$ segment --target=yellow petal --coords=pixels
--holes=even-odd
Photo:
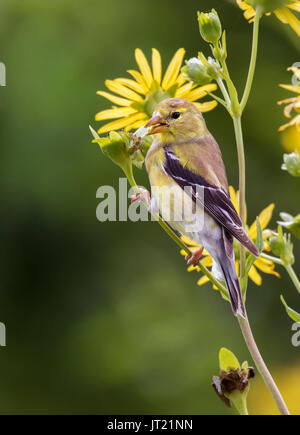
[[[186,94],[191,91],[191,89],[195,88],[196,85],[193,84],[193,82],[189,82],[179,88],[177,88],[175,95],[176,98],[185,98]]]
[[[113,103],[116,104],[120,106],[129,106],[133,102],[127,99],[121,98],[106,92],[102,91],[97,91],[97,94],[107,99]]]
[[[136,61],[140,69],[142,75],[149,89],[150,88],[153,81],[153,78],[152,73],[147,60],[144,54],[141,49],[136,49],[135,51],[135,55]]]
[[[197,285],[201,286],[202,285],[208,282],[209,282],[209,278],[205,275],[203,276],[197,281]]]
[[[201,263],[206,267],[211,267],[213,265],[213,261],[211,257],[212,256],[207,255],[209,256],[207,256],[202,259],[201,258]]]
[[[184,73],[180,73],[178,76],[177,81],[176,79],[176,83],[178,84],[178,87],[182,86],[186,81],[186,77]]]
[[[209,93],[207,92],[212,92],[216,90],[217,88],[216,84],[207,84],[209,85],[205,85],[192,90],[187,94],[185,98],[190,101],[195,101],[207,95]]]
[[[274,12],[278,19],[285,24],[289,24],[290,27],[296,32],[299,37],[300,35],[300,22],[294,14],[286,7],[275,10]]]
[[[115,82],[119,83],[128,87],[136,92],[141,93],[139,94],[144,94],[144,89],[142,85],[133,80],[124,78],[117,78],[119,79],[115,79]]]
[[[133,129],[137,129],[141,127],[146,124],[147,119],[148,118],[137,121],[134,123],[130,125],[125,128],[125,131],[129,131]]]
[[[138,83],[143,87],[144,94],[146,94],[149,92],[149,88],[146,83],[146,82],[140,72],[139,72],[135,70],[127,70],[127,71],[137,82]]]
[[[264,230],[267,226],[271,220],[275,204],[271,204],[263,210],[259,215],[258,217],[260,222],[261,229]],[[251,226],[249,230],[249,237],[252,239],[256,239],[257,235],[257,229],[256,220]]]
[[[187,237],[183,235],[181,237],[182,242],[187,245],[190,246],[194,246],[199,248],[202,246],[198,244],[194,241],[195,240],[190,239]]]
[[[152,51],[152,61],[153,77],[160,86],[161,80],[162,68],[161,61],[161,57],[159,52],[157,49],[153,48]]]
[[[300,93],[300,86],[298,85],[290,85],[280,84],[280,88],[281,87],[285,89],[293,92]]]
[[[99,129],[98,132],[100,134],[111,131],[115,130],[119,130],[131,124],[140,119],[146,118],[146,114],[139,112],[135,114],[134,114],[122,119],[114,121],[110,123],[106,124]]]
[[[262,280],[261,275],[257,272],[256,268],[252,265],[249,271],[249,274],[248,274],[250,278],[256,285],[260,286],[262,284]]]
[[[286,124],[281,126],[278,130],[278,131],[282,131],[289,127],[294,126],[296,126],[297,130],[299,130],[300,131],[299,125],[300,127],[300,115],[295,116],[290,122]]]
[[[229,192],[232,204],[234,205],[234,207],[238,214],[239,214],[239,207],[238,196],[233,187],[234,186],[229,186]]]
[[[275,269],[275,264],[270,260],[262,258],[257,258],[254,263],[256,267],[266,274],[272,274],[278,277],[280,277],[279,273],[273,269]]]
[[[115,108],[101,111],[95,115],[95,120],[99,121],[102,120],[118,118],[126,117],[136,112],[136,110],[130,107],[125,107],[121,108]]]
[[[212,110],[216,107],[218,103],[216,101],[212,100],[213,101],[210,101],[202,103],[194,102],[194,105],[202,112],[207,112]]]
[[[244,0],[236,0],[238,5],[244,12],[244,17],[250,22],[252,22],[253,21],[256,14],[255,10],[250,5],[246,4]]]
[[[162,86],[163,90],[167,90],[168,89],[175,84],[180,70],[185,52],[184,48],[179,48],[181,49],[178,49],[170,62],[165,74],[162,82]]]
[[[298,1],[296,1],[296,2],[290,5],[288,5],[289,8],[294,10],[298,12],[300,12],[300,2]]]
[[[195,271],[200,272],[201,268],[200,270],[199,266],[196,266],[190,265],[187,269],[188,272]]]
[[[239,275],[239,262],[237,259],[235,262],[235,266],[237,274],[238,277]]]
[[[108,89],[115,93],[120,95],[133,101],[139,102],[143,101],[142,97],[133,91],[122,85],[116,81],[108,80],[104,81]]]

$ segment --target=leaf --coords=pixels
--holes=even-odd
[[[233,370],[239,370],[241,369],[240,364],[238,360],[234,354],[229,350],[225,348],[221,348],[219,354],[219,358],[220,370],[227,372],[232,369]]]
[[[282,295],[281,294],[280,298],[284,306],[289,317],[293,320],[298,323],[300,323],[300,314],[298,313],[287,305]]]
[[[264,247],[264,243],[262,231],[259,218],[257,217],[256,217],[257,235],[256,242],[256,246],[261,254],[262,250],[263,252]]]
[[[96,139],[100,139],[100,137],[96,131],[90,126],[89,127],[91,132],[95,140]]]

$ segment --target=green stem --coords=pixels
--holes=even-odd
[[[162,228],[181,249],[185,251],[187,255],[192,255],[192,252],[185,244],[169,226],[160,216],[159,214],[149,211],[154,218],[159,224]],[[199,261],[198,265],[200,269],[209,279],[212,283],[214,285],[224,294],[228,295],[227,288],[223,286],[220,282],[216,280],[212,273]],[[138,187],[134,178],[132,168],[130,164],[129,166],[123,169],[126,176],[130,184],[134,189],[137,194],[140,193],[139,187]],[[143,200],[142,203],[148,211],[148,204],[146,200]]]
[[[275,401],[279,410],[282,415],[289,415],[289,411],[266,365],[260,353],[255,341],[250,327],[249,322],[247,316],[245,319],[239,316],[238,315],[238,320],[245,342],[258,370]]]
[[[227,109],[229,109],[231,106],[231,101],[229,95],[225,86],[222,79],[219,77],[216,79],[220,89],[223,95],[227,105]]]
[[[290,265],[284,265],[284,266],[290,277],[298,292],[300,295],[300,282],[292,266]]]
[[[233,404],[237,410],[240,416],[241,415],[250,415],[248,414],[247,405],[247,395],[245,392],[245,390],[243,393],[237,390],[234,391],[234,392],[229,395],[228,396],[229,399]]]
[[[260,8],[257,8],[254,22],[253,31],[252,48],[250,64],[247,80],[244,92],[241,103],[241,107],[242,111],[243,111],[247,103],[250,93],[253,82],[254,75],[255,71],[257,56],[258,45],[259,27],[260,19],[262,15]]]
[[[279,258],[265,254],[266,253],[261,253],[261,257],[271,261],[282,266],[284,266],[291,279],[299,294],[300,294],[300,281],[293,268],[291,265],[285,265],[283,261]]]
[[[242,223],[243,227],[245,227],[246,209],[245,193],[246,187],[246,182],[245,169],[246,171],[245,162],[245,158],[243,138],[242,128],[241,121],[241,117],[233,117],[234,128],[236,140],[238,157],[239,175],[239,208],[240,216]],[[246,256],[245,249],[243,245],[241,245],[240,250],[240,278],[244,277],[245,271],[245,260]]]
[[[269,255],[262,252],[259,256],[265,259],[269,260],[275,263],[276,264],[283,265],[283,263],[281,259],[280,258]]]

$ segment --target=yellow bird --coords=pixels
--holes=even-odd
[[[146,167],[150,180],[152,196],[150,203],[150,195],[146,192],[142,193],[143,197],[149,198],[150,207],[155,208],[170,225],[175,230],[202,245],[202,249],[194,253],[188,260],[188,264],[197,264],[204,248],[208,251],[213,260],[213,273],[218,280],[224,279],[227,286],[232,308],[235,315],[245,316],[245,311],[234,261],[233,236],[254,255],[259,256],[258,250],[243,229],[241,221],[230,199],[226,173],[219,146],[208,130],[202,114],[191,102],[177,98],[163,100],[156,108],[151,119],[145,126],[151,128],[148,134],[155,134],[155,138],[146,156]]]

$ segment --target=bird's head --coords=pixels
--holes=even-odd
[[[201,112],[197,109],[195,105],[186,100],[178,98],[170,98],[172,99],[167,99],[158,104],[153,113],[153,115],[146,125],[146,127],[152,127],[148,134],[149,135],[160,133],[160,139],[162,142],[169,141],[174,141],[174,139],[185,139],[206,134],[207,130],[205,122]]]

